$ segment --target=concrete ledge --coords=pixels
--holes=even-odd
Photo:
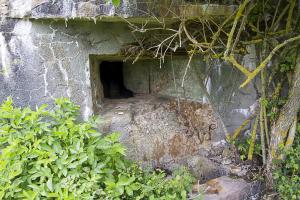
[[[83,19],[90,18],[97,21],[99,20],[104,21],[121,21],[125,18],[131,22],[152,21],[157,23],[160,18],[169,21],[177,21],[182,18],[194,18],[199,17],[212,18],[225,17],[231,15],[237,7],[235,6],[212,4],[192,4],[179,0],[161,0],[158,2],[150,2],[142,0],[122,0],[120,7],[115,7],[111,4],[107,3],[103,0],[97,1],[97,3],[94,1],[74,1],[70,0],[67,4],[63,1],[57,1],[53,3],[45,0],[1,0],[0,11],[0,17],[12,18],[23,19],[21,18],[40,19]]]
[[[221,17],[228,16],[232,15],[236,8],[236,6],[229,6],[213,4],[206,4],[202,5],[183,5],[179,6],[179,15],[182,17],[187,18],[206,17],[217,17],[217,16]]]

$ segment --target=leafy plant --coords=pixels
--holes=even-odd
[[[293,146],[293,147],[286,151],[285,158],[284,162],[281,161],[279,164],[280,167],[278,167],[274,174],[274,179],[275,177],[277,189],[280,195],[281,199],[291,199],[295,200],[300,198],[300,144],[300,123],[298,123],[297,132]]]
[[[231,141],[231,144],[235,145],[235,146],[237,149],[241,160],[246,160],[248,155],[249,150],[251,141],[251,136],[241,136],[235,140]],[[256,158],[261,157],[261,146],[259,142],[256,142],[254,145],[254,149],[253,154]]]
[[[46,110],[46,105],[41,106],[34,111],[29,108],[15,108],[10,98],[0,106],[0,146],[1,150],[0,159],[0,199],[62,199],[66,200],[77,199],[180,199],[186,199],[189,186],[193,180],[186,170],[175,173],[173,177],[166,179],[166,174],[162,172],[145,172],[135,164],[128,161],[124,158],[126,150],[119,142],[119,133],[113,133],[104,137],[94,129],[96,122],[93,118],[87,122],[76,122],[79,107],[73,104],[70,100],[63,98],[55,100],[56,106],[52,111]]]
[[[279,71],[282,73],[290,72],[290,71],[294,70],[296,62],[297,56],[297,50],[294,48],[290,48],[292,49],[288,51],[281,61],[279,65]]]

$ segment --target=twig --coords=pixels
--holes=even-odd
[[[252,160],[253,158],[253,156],[255,144],[257,129],[258,121],[258,117],[256,117],[254,125],[252,131],[251,135],[251,139],[249,149],[248,156],[248,160]]]
[[[186,67],[185,70],[182,80],[181,87],[184,87],[184,84],[185,78],[187,74],[188,69],[190,68],[190,64],[192,59],[194,55],[194,53],[192,53],[189,57],[189,59]]]
[[[272,28],[273,26],[275,21],[275,17],[276,18],[279,6],[281,4],[281,0],[279,0],[276,7],[275,13],[274,13],[271,25]]]
[[[266,154],[265,139],[264,125],[263,118],[264,120],[263,113],[263,106],[264,108],[263,103],[261,99],[260,106],[260,131],[261,145],[262,151],[263,165],[267,164],[266,163]]]
[[[276,28],[279,24],[279,23],[285,14],[288,10],[289,9],[289,5],[288,3],[281,13],[271,28],[271,30],[275,30]]]
[[[245,126],[248,125],[251,120],[250,119],[246,119],[238,128],[234,130],[232,138],[232,140],[238,139],[236,138],[238,137]]]
[[[298,35],[298,36],[290,38],[281,43],[274,48],[270,53],[259,65],[247,78],[241,85],[240,88],[245,87],[260,71],[266,67],[269,62],[276,53],[279,50],[286,45],[290,43],[295,41],[300,40],[300,35]]]
[[[288,32],[292,29],[291,27],[293,12],[296,4],[296,0],[291,0],[289,6],[290,4],[288,15],[286,26],[286,32]]]
[[[253,3],[251,0],[251,2],[248,9],[246,10],[241,22],[241,24],[237,34],[234,42],[231,48],[230,52],[233,52],[240,38],[240,36],[242,32],[242,31],[245,27],[245,25],[248,15],[254,6],[253,7]]]
[[[236,15],[230,32],[228,38],[225,52],[224,53],[224,57],[228,57],[227,56],[229,53],[230,52],[233,39],[233,36],[236,29],[237,24],[246,6],[250,1],[251,0],[244,0],[244,2],[239,6],[238,11]]]
[[[183,21],[182,23],[183,29],[187,37],[193,44],[199,48],[201,52],[204,52],[200,44],[201,43],[197,43],[199,42],[193,38],[189,33],[186,28],[185,22]]]

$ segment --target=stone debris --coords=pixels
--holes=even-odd
[[[235,175],[241,177],[246,176],[246,175],[248,171],[246,167],[242,166],[236,166],[232,165],[231,167],[230,165],[230,174]]]
[[[232,163],[233,162],[229,159],[224,159],[222,162],[223,165],[228,165]]]
[[[199,185],[199,188],[200,192],[203,192],[203,200],[246,200],[250,198],[253,191],[251,183],[247,183],[245,180],[241,179],[234,179],[227,176],[223,176],[218,178],[207,181],[204,185]]]

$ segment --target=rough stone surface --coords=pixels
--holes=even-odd
[[[196,156],[188,158],[188,165],[187,165],[193,175],[201,182],[207,181],[207,180],[221,176],[226,175],[228,172],[226,168],[227,167],[223,165],[215,162],[211,160],[207,157],[203,156]]]
[[[132,98],[119,100],[114,100],[104,103],[105,107],[101,114],[102,118],[102,123],[100,123],[100,130],[104,133],[108,133],[117,131],[122,133],[121,142],[126,145],[128,150],[127,154],[129,158],[138,162],[142,162],[143,166],[166,169],[171,171],[183,165],[191,169],[191,172],[200,180],[204,181],[225,174],[225,169],[220,165],[208,159],[206,156],[212,145],[217,139],[211,137],[215,130],[211,127],[216,127],[217,125],[210,106],[200,103],[180,101],[181,109],[179,113],[173,98],[161,98],[150,95],[143,95]],[[195,115],[199,117],[190,118],[187,124],[186,115]],[[197,105],[199,109],[194,109]]]
[[[248,183],[242,179],[233,179],[229,177],[225,176],[223,176],[218,178],[207,181],[206,183],[200,186],[200,191],[204,191],[203,200],[244,200],[251,199],[254,193],[256,188],[253,187],[253,184],[249,183]]]

